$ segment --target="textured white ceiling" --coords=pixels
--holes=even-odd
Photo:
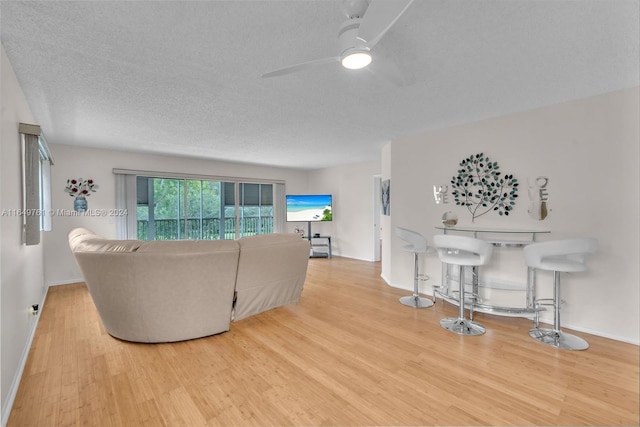
[[[30,105],[49,142],[161,153],[302,168],[314,168],[379,159],[381,147],[391,139],[639,85],[639,0],[583,0],[561,1],[519,0],[416,0],[374,50],[373,71],[346,71],[337,64],[276,78],[262,79],[261,74],[285,66],[336,55],[336,36],[345,17],[341,0],[295,1],[0,1],[1,40]],[[393,64],[402,70],[405,86],[398,86],[383,77]]]

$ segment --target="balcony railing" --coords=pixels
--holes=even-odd
[[[236,218],[224,218],[224,231],[221,230],[221,222],[220,218],[205,218],[201,219],[195,218],[187,220],[188,228],[188,235],[185,237],[185,220],[167,219],[154,219],[155,232],[154,236],[150,239],[148,235],[149,223],[147,220],[137,220],[137,235],[140,240],[166,240],[189,239],[211,240],[226,239],[236,239]],[[240,236],[247,236],[273,233],[273,217],[255,217],[244,217],[240,219]]]

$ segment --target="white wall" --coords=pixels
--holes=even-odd
[[[374,196],[373,177],[380,174],[380,161],[375,161],[339,166],[316,170],[309,173],[308,191],[314,194],[333,194],[333,221],[329,223],[312,223],[312,232],[332,236],[332,254],[341,256],[369,261],[374,261],[374,247],[375,243],[373,239],[374,215]]]
[[[264,179],[285,180],[287,194],[304,193],[321,193],[332,194],[334,198],[334,220],[330,223],[313,223],[311,232],[331,235],[334,255],[372,261],[374,257],[373,225],[373,189],[373,176],[380,174],[380,161],[366,162],[310,171],[205,160],[81,147],[59,144],[49,144],[56,164],[52,169],[52,206],[54,211],[73,209],[73,198],[63,191],[68,178],[93,178],[100,188],[87,199],[90,210],[115,208],[115,180],[112,172],[114,168]],[[83,279],[68,247],[67,234],[73,227],[84,226],[106,237],[115,238],[116,234],[115,221],[113,217],[72,216],[58,215],[53,217],[53,231],[44,235],[46,283],[50,285],[69,283]],[[293,231],[296,226],[307,227],[305,223],[287,223],[287,231]]]
[[[41,304],[46,292],[43,276],[43,245],[26,246],[21,243],[22,218],[11,212],[22,207],[21,170],[21,142],[17,127],[20,122],[36,124],[25,98],[3,48],[0,48],[0,97],[1,103],[0,136],[0,211],[4,212],[0,219],[0,361],[1,403],[0,415],[4,424],[8,416],[8,410],[17,389],[20,371],[27,354],[31,335],[34,331],[37,318],[28,312],[32,304]]]
[[[391,180],[390,191],[390,215],[381,215],[380,219],[382,248],[381,251],[381,263],[382,267],[381,276],[387,283],[394,283],[394,286],[409,289],[413,289],[413,282],[411,279],[411,287],[407,286],[398,285],[396,281],[392,281],[389,275],[391,271],[392,254],[391,250],[393,242],[392,236],[393,234],[391,223],[391,219],[394,212],[394,201],[395,195],[394,182]],[[391,178],[391,144],[386,144],[383,148],[381,154],[381,180],[383,181]],[[402,172],[398,170],[398,176]],[[395,226],[402,226],[400,223]]]
[[[457,173],[459,162],[469,155],[481,152],[498,162],[503,173],[512,173],[521,183],[518,202],[512,215],[506,217],[490,214],[477,218],[474,225],[507,228],[547,228],[553,232],[540,240],[591,235],[599,240],[599,252],[588,260],[588,272],[563,276],[562,297],[566,302],[562,308],[562,321],[565,326],[634,343],[640,343],[639,290],[639,219],[640,169],[639,92],[638,87],[602,95],[392,141],[389,156],[383,156],[390,170],[392,192],[390,227],[403,226],[415,229],[429,238],[440,232],[433,227],[440,224],[442,214],[449,209],[458,214],[460,225],[471,225],[471,216],[465,208],[455,206],[452,196],[448,205],[435,205],[432,194],[432,185],[447,184]],[[411,289],[411,258],[399,249],[402,243],[392,239],[385,244],[390,252],[390,262],[383,262],[383,275],[391,285]],[[543,221],[534,220],[527,215],[528,198],[525,179],[549,176],[549,216]],[[436,255],[423,259],[423,267],[432,278],[423,290],[431,294],[430,285],[440,281],[440,266]],[[551,278],[541,275],[541,282]],[[550,284],[541,283],[548,290]]]
[[[115,178],[112,172],[113,168],[208,175],[214,176],[282,180],[286,182],[286,192],[307,192],[307,172],[302,170],[259,166],[254,165],[188,158],[89,148],[58,144],[49,144],[56,164],[52,169],[52,204],[54,210],[73,210],[73,198],[63,191],[68,178],[92,178],[100,187],[87,198],[89,210],[108,209],[115,208]],[[67,234],[72,229],[79,226],[87,227],[99,234],[109,238],[116,238],[116,227],[114,218],[107,216],[80,216],[58,215],[53,217],[53,231],[45,234],[44,242],[45,254],[45,279],[48,284],[53,285],[81,281],[82,277],[68,246]]]

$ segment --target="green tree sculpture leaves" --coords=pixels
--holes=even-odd
[[[492,211],[497,211],[499,215],[508,215],[513,208],[517,197],[518,184],[517,179],[510,175],[502,175],[497,162],[493,162],[481,152],[460,161],[458,175],[453,177],[451,181],[453,191],[452,192],[456,205],[466,207],[472,215],[472,223],[478,217]]]

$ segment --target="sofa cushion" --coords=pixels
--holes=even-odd
[[[143,242],[138,240],[113,240],[105,239],[95,234],[91,230],[84,228],[76,228],[69,233],[69,244],[72,252],[133,252],[137,250]]]
[[[229,251],[238,252],[238,242],[231,240],[167,240],[165,241],[151,241],[141,242],[136,252],[143,253],[192,253],[209,252],[207,253]]]
[[[310,246],[308,240],[301,238],[295,234],[277,233],[240,238],[238,242],[240,247],[240,255],[236,285],[236,303],[234,313],[235,321],[260,313],[273,308],[297,302],[302,292],[308,264]]]

